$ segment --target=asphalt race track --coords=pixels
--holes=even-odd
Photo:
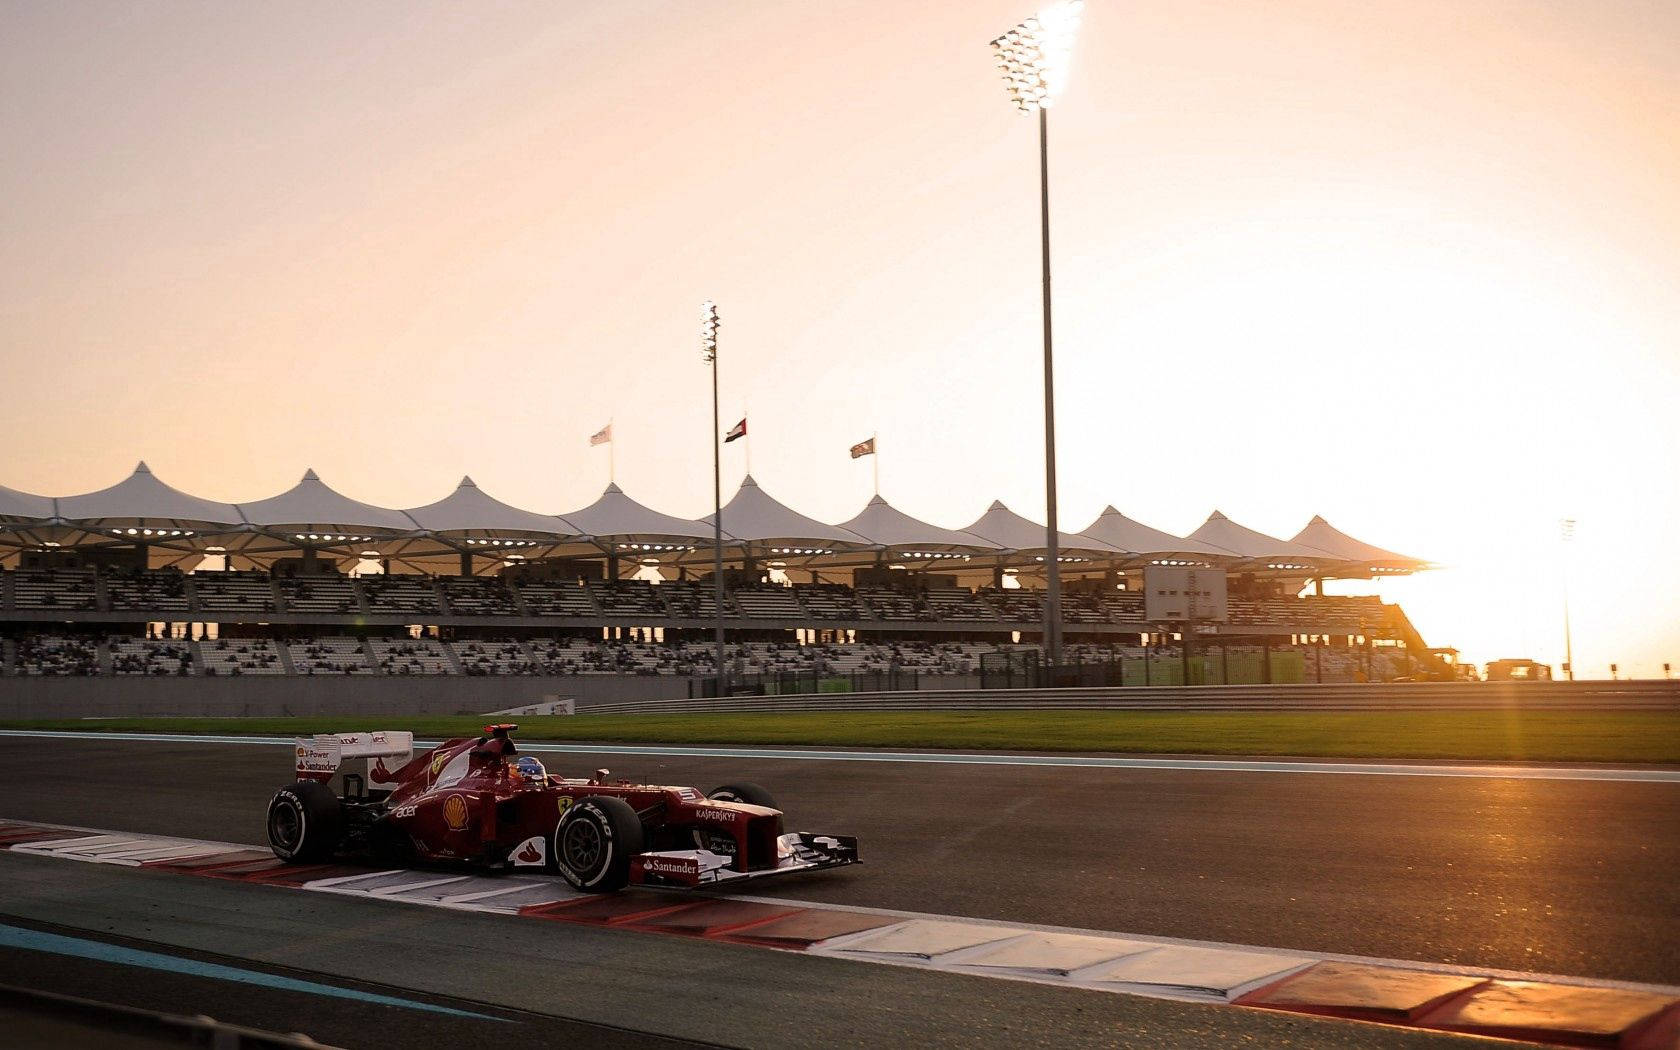
[[[1680,985],[1680,785],[1666,783],[1241,773],[1230,772],[578,755],[546,757],[552,771],[575,775],[603,765],[629,777],[701,787],[746,778],[771,787],[789,814],[790,829],[856,834],[862,842],[864,867],[754,885],[757,895],[1203,940]],[[291,775],[285,747],[0,738],[0,817],[260,844],[266,798]]]

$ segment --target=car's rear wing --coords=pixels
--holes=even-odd
[[[328,782],[346,759],[369,759],[370,773],[377,763],[382,769],[394,771],[407,764],[412,758],[414,734],[406,731],[376,731],[360,733],[325,734],[295,738],[296,768],[298,779]],[[398,759],[393,762],[385,762],[386,759]]]

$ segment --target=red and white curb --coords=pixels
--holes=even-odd
[[[556,878],[374,869],[350,864],[285,865],[264,848],[0,820],[0,850],[68,860],[136,867],[371,899],[709,939],[853,960],[1104,991],[1277,1010],[1558,1045],[1652,1050],[1680,1048],[1680,988],[1268,949],[751,897],[718,897],[647,891],[601,895],[579,894]]]

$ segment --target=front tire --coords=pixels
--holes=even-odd
[[[748,782],[721,785],[708,793],[707,798],[716,801],[738,802],[761,807],[780,810],[780,806],[768,790],[756,784]]]
[[[632,858],[643,851],[643,827],[635,811],[624,799],[608,796],[593,796],[580,799],[569,808],[554,830],[551,855],[559,872],[574,888],[593,894],[618,891],[628,884]]]
[[[276,857],[289,863],[314,863],[330,859],[338,847],[342,837],[342,811],[340,802],[327,786],[318,782],[301,780],[275,793],[268,809],[267,823],[270,846]]]

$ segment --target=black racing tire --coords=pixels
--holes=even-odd
[[[592,893],[616,892],[628,884],[632,859],[643,851],[643,827],[635,810],[623,799],[611,796],[587,796],[576,801],[559,821],[553,834],[551,854],[558,871],[573,888]]]
[[[748,782],[739,782],[720,786],[707,793],[707,798],[716,801],[730,801],[779,810],[781,808],[771,793],[761,786]]]
[[[340,800],[321,782],[300,780],[276,793],[268,807],[267,824],[270,847],[277,858],[289,863],[316,863],[330,859],[342,842],[343,818]]]

